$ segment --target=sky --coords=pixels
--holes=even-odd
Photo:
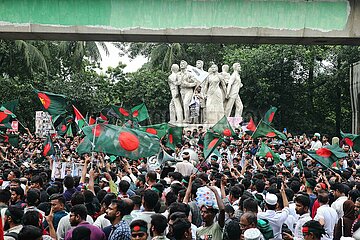
[[[142,56],[138,56],[137,58],[133,59],[131,59],[126,56],[120,57],[119,54],[119,49],[118,49],[110,43],[106,43],[107,46],[110,54],[111,55],[107,56],[105,55],[104,51],[100,50],[102,56],[101,67],[103,68],[102,72],[105,72],[109,66],[114,67],[116,67],[120,61],[124,64],[126,64],[127,65],[124,70],[125,73],[132,72],[134,72],[140,68],[143,64],[147,62],[146,58]]]

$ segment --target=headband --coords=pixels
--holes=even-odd
[[[136,225],[132,227],[131,231],[134,232],[141,232],[139,231],[147,233],[147,228],[143,226],[140,226]]]
[[[161,191],[154,187],[153,187],[150,189],[158,193],[161,193]]]

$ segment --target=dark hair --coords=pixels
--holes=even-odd
[[[85,198],[83,193],[81,192],[76,192],[72,195],[71,200],[72,207],[73,206],[80,204],[84,204],[85,202]]]
[[[313,233],[316,237],[320,239],[323,234],[324,236],[325,232],[324,228],[318,221],[312,220],[311,220],[307,222],[303,225],[303,227],[307,227],[311,229],[311,233]]]
[[[242,190],[237,186],[232,186],[230,189],[230,193],[233,197],[237,199],[241,197],[240,196],[242,195]]]
[[[251,198],[247,198],[243,203],[243,209],[246,209],[246,211],[251,211],[249,212],[257,213],[258,211],[258,205],[256,200]]]
[[[104,198],[108,193],[106,190],[102,189],[100,189],[100,190],[96,192],[96,196],[100,203],[101,202],[102,202]],[[111,203],[110,201],[109,205]]]
[[[11,198],[11,192],[7,189],[0,189],[0,202],[4,203],[8,203]]]
[[[224,233],[225,235],[225,231],[229,240],[236,240],[240,239],[241,231],[239,223],[237,220],[232,220],[228,222],[225,227]]]
[[[326,191],[322,190],[318,193],[318,202],[323,204],[327,204],[329,200],[329,195]]]
[[[169,214],[170,215],[175,212],[181,212],[186,213],[184,214],[188,217],[190,212],[190,208],[188,204],[177,202],[172,203],[168,208]]]
[[[27,226],[23,226],[23,227],[20,231],[18,235],[18,240],[36,240],[41,239],[42,235],[42,233],[41,228],[30,225],[25,225]]]
[[[150,180],[151,181],[156,181],[157,177],[157,175],[155,171],[148,171],[146,175],[146,178],[147,176]]]
[[[86,220],[87,216],[87,211],[86,207],[82,204],[78,204],[78,205],[73,206],[70,211],[76,215],[79,215],[82,220]]]
[[[11,217],[14,223],[18,224],[21,223],[22,218],[24,214],[23,210],[19,207],[13,206],[9,206],[5,214],[8,216],[12,216]]]
[[[14,187],[16,188],[12,188],[11,191],[13,191],[18,195],[20,195],[21,199],[24,197],[24,190],[20,187]]]
[[[40,199],[40,191],[37,189],[30,189],[27,193],[26,198],[27,204],[30,206],[35,206],[39,203]]]
[[[256,226],[257,224],[257,217],[255,213],[253,212],[246,212],[240,217],[242,217],[246,218],[248,223],[250,224],[248,225],[253,224]]]
[[[152,227],[154,227],[157,233],[162,234],[166,230],[167,226],[167,221],[166,217],[161,214],[153,214],[151,217],[151,223]]]
[[[116,199],[116,195],[113,193],[107,193],[104,197],[102,201],[101,200],[101,204],[106,204],[104,205],[109,206],[112,202],[112,201]]]
[[[119,183],[119,190],[124,193],[126,193],[130,187],[130,183],[129,182],[125,180],[121,180]]]
[[[245,178],[244,178],[241,183],[244,185],[245,189],[248,189],[251,185],[251,181],[249,179]]]
[[[72,239],[81,240],[90,240],[91,230],[88,228],[84,226],[81,226],[77,227],[73,230],[72,235]]]
[[[299,192],[301,185],[299,181],[296,180],[291,182],[289,187],[290,187],[291,190],[295,193]]]
[[[182,181],[183,177],[181,173],[179,172],[171,172],[167,175],[170,175],[168,176],[174,178],[174,180],[176,180],[180,182]]]
[[[191,224],[188,219],[184,218],[179,218],[175,220],[172,226],[172,230],[173,236],[176,240],[181,240],[185,232],[190,228],[191,228]]]
[[[36,175],[31,178],[31,183],[37,183],[41,186],[39,187],[43,187],[43,179],[39,176],[41,175]]]
[[[72,176],[67,175],[67,177],[66,175],[63,181],[64,182],[64,186],[68,189],[72,189],[74,186],[74,180]]]
[[[117,205],[116,206],[117,211],[120,211],[122,216],[129,215],[132,211],[134,207],[134,203],[129,199],[123,200],[125,199],[120,199],[122,200],[114,200],[110,203]]]
[[[133,201],[134,205],[136,205],[140,206],[141,204],[141,196],[137,195],[134,195],[129,198]]]
[[[25,225],[31,225],[40,228],[40,221],[39,223],[40,217],[41,217],[39,212],[37,211],[27,211],[23,216],[22,221],[24,226]]]
[[[173,203],[177,201],[177,197],[174,193],[174,192],[171,191],[167,193],[165,197],[165,200],[166,206],[170,206]]]
[[[148,229],[148,226],[146,221],[142,220],[138,219],[140,220],[135,220],[131,222],[130,227],[131,229],[136,226],[142,227]]]
[[[262,193],[263,192],[265,188],[265,184],[263,180],[258,179],[258,180],[255,181],[255,188],[258,193]]]
[[[336,191],[336,190],[340,192],[340,193],[344,193],[345,189],[344,185],[341,183],[336,183],[332,186],[332,190]]]
[[[157,192],[147,189],[144,193],[143,200],[144,198],[144,205],[146,205],[146,207],[150,209],[154,209],[156,205],[159,200],[159,196]]]
[[[309,208],[310,206],[310,200],[309,196],[304,194],[299,194],[301,195],[297,195],[295,198],[295,202],[299,203],[305,207]]]
[[[52,194],[50,197],[50,201],[55,200],[57,200],[64,205],[65,205],[65,201],[66,203],[64,196],[61,194]]]

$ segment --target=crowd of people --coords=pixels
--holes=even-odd
[[[294,136],[287,134],[287,141],[281,141],[270,138],[253,140],[239,129],[235,129],[236,135],[225,139],[214,153],[208,159],[204,158],[202,142],[206,131],[200,128],[183,132],[183,140],[174,151],[163,146],[168,155],[174,157],[171,165],[169,161],[154,169],[146,158],[136,159],[129,159],[122,157],[110,157],[103,153],[77,155],[76,148],[82,137],[55,138],[56,155],[42,157],[44,139],[28,133],[20,134],[19,147],[14,147],[7,143],[1,143],[0,166],[0,206],[2,234],[4,240],[36,240],[40,239],[75,240],[168,239],[184,240],[253,239],[336,239],[360,239],[360,170],[360,156],[341,140],[316,133],[311,138],[304,135]],[[317,150],[329,144],[338,144],[349,156],[339,160],[334,169],[327,169],[306,154],[306,150]],[[53,173],[56,169],[54,165],[60,162],[78,164],[81,168],[80,175],[74,175],[72,171],[66,171],[63,178],[55,178]],[[280,155],[281,161],[277,164],[272,157],[257,157],[260,140],[266,143],[272,150]]]

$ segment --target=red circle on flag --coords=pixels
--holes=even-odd
[[[68,129],[67,128],[66,125],[62,125],[61,127],[61,131],[64,132]]]
[[[346,145],[350,146],[348,147],[353,147],[354,144],[352,140],[348,138],[345,138],[344,140]]]
[[[275,132],[270,132],[265,135],[268,137],[276,137],[276,136]]]
[[[332,154],[330,150],[326,148],[321,148],[317,150],[316,149],[316,154],[322,157],[323,157],[327,158],[331,156],[331,154]]]
[[[51,103],[51,101],[49,97],[44,93],[38,93],[38,97],[43,105],[45,109],[48,109]]]
[[[169,143],[172,144],[173,144],[173,135],[171,134],[169,134]]]
[[[128,151],[132,151],[136,150],[139,146],[140,144],[139,140],[137,136],[129,132],[121,132],[119,135],[118,140],[120,145],[124,150]]]
[[[51,147],[50,143],[48,143],[44,146],[43,155],[43,156],[47,156],[48,152],[50,151]]]
[[[99,137],[101,133],[101,126],[100,125],[96,125],[95,128],[92,129],[92,134],[96,136],[94,137]]]
[[[123,115],[127,117],[128,115],[129,117],[129,113],[123,108],[119,108],[119,112]]]
[[[157,130],[153,128],[147,128],[146,131],[148,133],[156,135],[157,134]]]
[[[137,117],[139,113],[138,109],[137,111],[136,109],[132,114],[133,117]]]
[[[271,152],[267,152],[269,153],[266,153],[265,157],[268,158],[273,158],[273,156]]]
[[[5,113],[3,112],[2,112],[0,112],[0,122],[1,122],[9,116]]]
[[[214,138],[209,144],[207,148],[209,149],[213,148],[216,144],[218,140],[218,138]]]
[[[227,128],[223,130],[223,135],[229,137],[232,135],[231,130]]]
[[[272,122],[275,114],[275,112],[271,112],[268,118],[268,122]]]

